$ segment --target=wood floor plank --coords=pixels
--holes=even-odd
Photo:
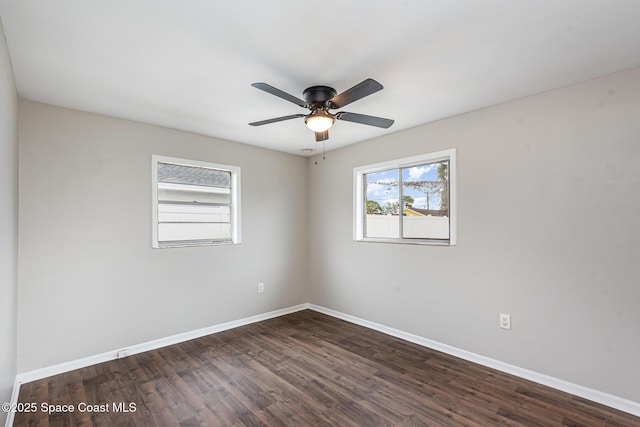
[[[414,426],[640,426],[640,418],[550,388],[309,310],[292,314],[225,331],[175,345],[85,368],[22,385],[19,394],[20,403],[73,405],[76,411],[17,413],[14,426]],[[80,404],[107,405],[108,411],[78,411]]]

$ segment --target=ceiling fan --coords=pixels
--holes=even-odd
[[[311,86],[303,91],[303,100],[296,97],[265,83],[253,83],[252,86],[312,111],[308,114],[295,114],[249,123],[252,126],[258,126],[296,118],[304,117],[306,126],[315,133],[316,141],[324,141],[328,139],[328,131],[336,120],[341,120],[384,128],[389,128],[395,120],[355,113],[341,112],[332,113],[328,110],[338,109],[383,89],[383,85],[370,78],[339,94],[333,88],[326,86]]]

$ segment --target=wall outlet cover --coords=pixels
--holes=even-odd
[[[500,313],[499,324],[500,328],[510,330],[511,328],[511,315],[509,314]]]

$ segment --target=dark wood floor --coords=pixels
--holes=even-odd
[[[37,403],[37,412],[16,414],[14,426],[218,426],[317,426],[487,426],[496,425],[519,426],[640,426],[640,418],[567,394],[312,311],[304,311],[215,334],[169,347],[73,371],[23,385],[19,394],[20,403]],[[110,412],[82,412],[83,404],[102,405],[91,409],[106,409]],[[74,405],[74,412],[55,412],[58,408],[49,405]],[[55,411],[50,415],[42,411],[42,404]]]

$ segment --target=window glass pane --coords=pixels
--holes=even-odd
[[[398,169],[390,170],[366,174],[364,175],[365,197],[365,204],[364,233],[364,237],[391,238],[399,238],[399,209]]]
[[[155,178],[156,190],[156,246],[174,246],[231,242],[233,237],[233,204],[232,171],[211,167],[171,163],[158,161],[156,167],[157,174]]]
[[[403,238],[440,239],[449,239],[450,235],[449,218],[449,210],[448,161],[414,166],[402,169],[403,219]]]
[[[361,241],[434,245],[457,245],[456,208],[456,152],[454,148],[354,168],[354,193],[356,200],[354,207],[354,240]]]

